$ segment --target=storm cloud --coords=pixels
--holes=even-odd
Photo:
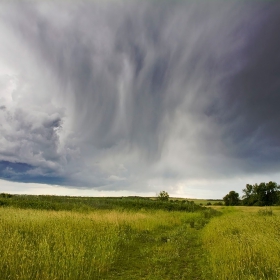
[[[226,184],[233,185],[238,180],[259,174],[279,177],[280,157],[279,109],[280,93],[280,4],[275,2],[229,1],[164,1],[160,2],[144,1],[67,2],[19,3],[1,4],[0,15],[0,177],[10,181],[45,183],[72,187],[105,190],[125,190],[139,192],[157,191],[163,188],[174,193],[180,193],[189,187],[221,193],[227,190]]]

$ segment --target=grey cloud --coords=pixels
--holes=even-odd
[[[28,111],[23,111],[19,109],[12,113],[7,110],[2,113],[1,119],[2,123],[4,122],[9,125],[0,126],[1,135],[5,137],[1,142],[1,151],[2,157],[5,153],[5,151],[9,146],[10,157],[1,159],[16,161],[15,160],[19,162],[29,160],[33,158],[34,163],[38,164],[38,161],[43,161],[47,164],[55,164],[59,160],[59,156],[57,152],[57,145],[58,137],[53,124],[45,125],[49,121],[47,116],[41,116],[43,117],[40,121],[37,114],[36,119],[29,115]]]
[[[218,178],[253,170],[252,160],[265,158],[268,166],[278,166],[278,134],[276,127],[278,121],[277,100],[279,62],[277,66],[279,43],[277,29],[279,22],[279,3],[207,2],[200,1],[151,3],[147,1],[116,1],[109,4],[97,2],[9,4],[2,12],[3,21],[7,29],[14,34],[22,47],[28,50],[33,60],[44,68],[41,75],[37,74],[38,83],[32,96],[41,96],[30,109],[33,113],[29,119],[27,111],[15,119],[20,110],[15,110],[12,120],[5,120],[12,127],[10,132],[2,132],[7,137],[12,137],[10,143],[3,142],[10,152],[23,147],[21,138],[27,139],[24,150],[27,154],[18,153],[17,160],[42,166],[42,160],[51,163],[50,168],[69,183],[73,185],[111,189],[150,189],[154,182],[161,182],[162,178],[168,180],[170,185],[192,178]],[[37,116],[40,103],[43,109],[44,117]],[[20,99],[18,105],[22,111],[25,104]],[[2,160],[11,160],[2,152]],[[43,89],[51,83],[50,91]],[[258,170],[267,169],[259,165]],[[30,69],[30,76],[36,71]],[[44,82],[45,73],[49,78]]]
[[[280,113],[279,109],[280,97],[280,36],[278,31],[278,27],[280,23],[280,7],[279,3],[274,2],[264,6],[262,11],[263,15],[259,17],[258,27],[250,34],[250,38],[243,49],[240,58],[242,65],[241,69],[230,78],[225,85],[224,90],[214,114],[224,130],[223,139],[227,146],[229,154],[243,159],[249,163],[248,168],[260,170],[276,170],[279,168],[280,138],[279,128],[280,118]]]
[[[203,10],[210,8],[209,3],[202,6],[189,5],[163,4],[158,6],[145,4],[127,4],[104,10],[102,16],[96,13],[96,4],[88,4],[76,6],[74,12],[71,8],[71,19],[67,25],[60,29],[55,26],[49,18],[43,16],[33,6],[24,8],[20,17],[16,14],[16,26],[21,32],[24,37],[51,67],[62,86],[70,88],[74,95],[75,113],[81,115],[75,120],[77,129],[81,129],[98,148],[108,148],[120,141],[129,140],[129,144],[139,146],[151,153],[157,152],[160,144],[160,127],[165,115],[172,114],[183,101],[186,95],[195,94],[186,91],[193,83],[197,87],[196,91],[205,91],[207,87],[211,87],[213,76],[211,72],[215,66],[215,57],[212,57],[215,50],[208,46],[208,51],[204,52],[204,44],[210,42],[209,33],[215,36],[218,31],[207,28],[205,21],[201,17],[208,13]],[[127,86],[123,84],[124,98],[118,84],[126,82]],[[177,32],[172,41],[168,38],[173,32]],[[192,31],[197,25],[200,27],[200,31]],[[192,39],[188,43],[188,36],[193,36],[198,38]],[[185,27],[189,28],[185,35]]]

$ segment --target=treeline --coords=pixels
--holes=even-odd
[[[229,206],[230,205],[234,205],[257,206],[265,206],[280,205],[280,186],[275,182],[269,181],[271,182],[251,185],[249,184],[246,185],[245,189],[242,190],[243,194],[242,198],[240,198],[238,193],[234,191],[231,191],[223,198],[225,205]]]
[[[183,211],[192,212],[199,210],[204,210],[205,208],[196,204],[192,201],[184,200],[177,201],[167,200],[167,201],[142,197],[79,197],[61,196],[39,195],[14,195],[3,193],[0,196],[0,207],[12,207],[24,209],[56,210],[57,211],[63,210],[70,211],[91,211],[97,209],[101,209],[108,210],[112,209],[123,210],[139,210],[141,209],[152,210]]]

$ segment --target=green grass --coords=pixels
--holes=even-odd
[[[202,250],[200,232],[206,223],[213,212],[209,211],[189,213],[185,212],[156,210],[150,211],[143,210],[134,211],[101,210],[85,213],[65,211],[53,211],[26,209],[2,208],[0,210],[0,271],[1,279],[71,279],[75,280],[100,279],[207,279],[206,257]]]
[[[201,207],[185,201],[161,202],[145,198],[93,198],[38,196],[6,196],[1,198],[0,217],[0,280],[15,279],[77,280],[98,279],[102,280],[127,279],[167,280],[172,279],[227,280],[264,279],[269,280],[280,279],[280,207],[248,207],[244,206],[228,207],[223,206]]]
[[[223,204],[224,203],[222,199],[188,199],[186,200],[193,201],[195,204],[205,206],[208,204],[214,205],[218,203],[220,204],[221,203]]]
[[[268,209],[259,207],[226,207],[222,210],[225,214],[214,219],[203,229],[203,242],[205,250],[208,255],[208,264],[212,272],[212,279],[219,279],[224,280],[228,279],[237,280],[241,280],[254,279],[258,280],[267,279],[273,280],[280,279],[280,216],[278,207]]]
[[[99,209],[105,210],[112,209],[137,211],[142,209],[176,211],[183,211],[192,212],[197,210],[201,210],[201,206],[198,205],[191,201],[186,200],[176,201],[172,200],[166,201],[161,201],[154,199],[142,197],[80,197],[58,196],[36,195],[11,195],[2,193],[0,196],[0,206],[5,207],[14,207],[24,209],[40,209],[62,211],[78,211],[82,212],[91,211]]]

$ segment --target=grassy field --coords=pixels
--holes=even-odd
[[[236,207],[220,207],[219,209],[225,213],[222,216],[212,219],[203,231],[203,244],[208,256],[208,264],[209,268],[212,272],[211,279],[219,279],[223,280],[230,279],[242,280],[253,279],[260,280],[265,279],[276,280],[280,278],[280,207],[272,207],[268,208],[262,207],[246,207],[238,206]]]
[[[218,200],[220,199],[189,199],[187,200],[192,201],[196,204],[205,206],[209,204],[212,205],[214,205],[218,203],[220,204],[224,204],[223,200],[222,199]]]
[[[150,210],[184,211],[191,212],[198,210],[201,210],[201,207],[193,202],[185,199],[177,200],[161,201],[154,198],[153,199],[145,197],[79,197],[61,196],[39,195],[13,195],[0,193],[0,206],[7,207],[14,207],[24,209],[54,210],[59,211],[76,211],[83,212],[95,210],[131,210],[135,211],[143,209]]]
[[[82,213],[66,211],[50,211],[42,210],[6,208],[1,207],[0,212],[0,271],[1,279],[128,279],[206,279],[205,263],[206,259],[201,250],[201,240],[200,236],[201,230],[211,215],[210,211],[189,213],[185,212],[156,210],[150,211],[143,210],[137,211],[98,210],[88,213]]]
[[[223,206],[224,202],[222,199],[202,199],[186,198],[180,198],[170,197],[170,200],[177,202],[175,201],[179,201],[178,202],[183,200],[187,200],[187,201],[195,203],[197,205],[205,206],[210,205],[222,204]],[[150,198],[153,199],[157,199],[155,198]]]
[[[276,280],[280,278],[280,207],[247,207],[243,206],[233,207],[217,206],[209,208],[202,208],[186,202],[168,202],[162,204],[157,201],[135,198],[108,199],[23,196],[25,197],[3,197],[0,209],[0,279],[45,279],[50,280],[71,279],[75,280],[98,279],[110,280],[119,279],[165,279],[234,280],[261,279]]]

